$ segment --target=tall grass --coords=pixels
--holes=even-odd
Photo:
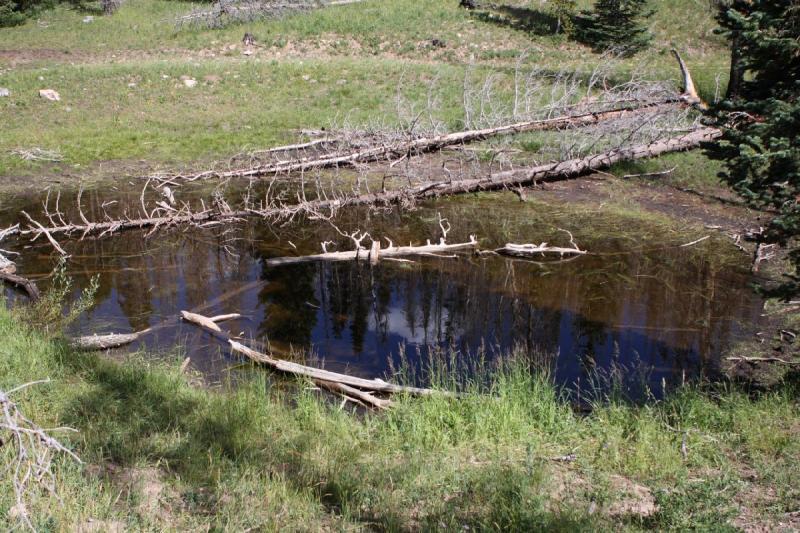
[[[212,391],[190,386],[175,362],[135,357],[121,364],[100,356],[74,353],[57,339],[44,338],[3,307],[0,311],[0,389],[49,375],[53,383],[32,389],[18,400],[27,414],[43,426],[71,425],[81,432],[69,442],[88,465],[83,467],[66,460],[57,463],[62,506],[43,498],[33,504],[38,526],[44,529],[72,529],[90,520],[122,523],[131,528],[186,529],[209,527],[224,529],[420,529],[593,529],[697,526],[722,527],[737,515],[737,502],[756,489],[778,494],[768,502],[747,502],[767,524],[798,504],[798,491],[792,481],[800,458],[796,390],[789,387],[752,398],[734,388],[685,388],[665,400],[639,407],[620,401],[596,405],[590,416],[575,415],[545,374],[537,371],[523,355],[493,369],[491,379],[463,385],[459,397],[400,398],[386,414],[351,412],[301,381],[293,387],[275,387],[260,369],[246,370],[236,389]],[[608,510],[625,495],[618,490],[618,476],[651,489],[659,509],[650,517],[614,515]],[[6,514],[11,506],[6,479],[0,480],[0,510]],[[575,462],[563,463],[553,459],[575,453]],[[754,471],[759,481],[747,481]]]

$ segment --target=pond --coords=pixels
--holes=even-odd
[[[417,384],[426,385],[429,360],[445,359],[453,372],[469,373],[479,359],[488,363],[517,349],[538,354],[538,361],[548,367],[557,383],[582,396],[610,388],[609,375],[632,397],[661,396],[665,389],[686,380],[718,378],[720,356],[728,346],[752,332],[762,310],[762,302],[752,290],[747,258],[720,235],[685,248],[704,231],[632,212],[615,212],[520,201],[510,194],[491,194],[439,201],[435,209],[423,205],[412,211],[348,212],[336,222],[342,230],[363,229],[398,243],[421,243],[440,236],[439,213],[453,224],[447,242],[461,242],[476,233],[484,250],[510,242],[566,244],[566,229],[589,254],[568,260],[526,261],[464,252],[453,258],[423,257],[407,262],[312,263],[268,268],[265,259],[320,252],[320,242],[334,239],[345,250],[348,243],[326,222],[307,222],[278,227],[261,222],[227,225],[207,230],[168,230],[149,235],[135,230],[104,239],[60,239],[70,256],[66,271],[80,290],[96,275],[100,284],[93,307],[72,326],[73,334],[120,333],[157,327],[132,348],[157,353],[178,349],[212,383],[226,380],[226,369],[240,363],[207,334],[176,319],[181,310],[193,310],[209,316],[237,312],[243,316],[223,326],[256,347],[267,346],[279,354],[302,352],[309,364],[364,377],[391,378],[398,367],[415,370]],[[20,243],[19,272],[46,286],[56,260],[47,242]],[[3,199],[3,226],[15,221],[20,208],[36,212],[42,198],[24,197]],[[85,205],[100,205],[105,193],[85,194]]]

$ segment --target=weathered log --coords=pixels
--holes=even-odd
[[[577,248],[557,247],[552,247],[547,245],[547,243],[542,243],[538,245],[530,244],[519,244],[507,243],[504,247],[494,250],[495,253],[507,256],[529,258],[538,255],[544,256],[547,254],[556,254],[561,256],[568,255],[584,255],[589,252]]]
[[[142,330],[138,332],[123,334],[114,333],[99,335],[96,334],[74,338],[70,340],[70,345],[79,350],[84,351],[98,351],[117,348],[130,344],[138,340],[144,335],[164,326],[160,323],[159,325]],[[215,316],[210,318],[202,317],[203,319],[208,321],[207,326],[219,329],[216,323],[222,321],[240,318],[241,314],[226,314]]]
[[[194,174],[165,176],[169,180],[180,180],[193,181],[207,179],[226,179],[252,177],[350,165],[363,162],[393,159],[411,154],[416,155],[427,153],[451,146],[476,142],[497,136],[539,131],[578,128],[618,119],[626,115],[657,111],[674,105],[678,100],[671,99],[641,105],[637,107],[622,107],[604,111],[593,112],[541,120],[522,122],[498,127],[464,131],[430,137],[423,137],[387,145],[375,146],[347,152],[337,152],[320,156],[285,160],[250,168],[221,171],[206,171]]]
[[[369,380],[316,368],[284,360],[278,359],[248,347],[234,340],[206,317],[186,311],[181,311],[182,319],[199,326],[219,340],[228,345],[232,351],[240,354],[254,361],[285,373],[347,385],[369,391],[387,393],[401,393],[417,395],[447,394],[442,392],[431,389],[397,385],[378,379]]]
[[[729,361],[740,362],[744,362],[753,364],[762,363],[776,363],[785,365],[789,366],[800,365],[800,360],[792,361],[787,360],[776,357],[753,357],[737,356],[735,357],[728,357],[725,359]]]
[[[339,209],[349,206],[383,206],[411,201],[419,201],[443,196],[485,191],[512,189],[542,183],[576,178],[608,167],[619,162],[655,157],[668,153],[690,150],[719,137],[722,133],[716,128],[701,127],[681,136],[637,146],[616,148],[605,152],[565,161],[497,173],[481,178],[429,182],[418,186],[361,195],[350,198],[310,200],[302,205],[279,206],[262,209],[220,210],[207,210],[197,213],[135,219],[116,220],[101,222],[63,225],[46,228],[49,235],[76,233],[101,235],[125,230],[161,227],[165,228],[186,225],[202,225],[214,221],[235,220],[249,217],[274,218],[286,217],[303,212],[320,212]],[[26,229],[15,227],[6,229],[8,236],[18,235],[36,237],[43,233],[41,229],[33,226]]]
[[[314,379],[313,382],[317,385],[333,393],[341,395],[349,399],[354,399],[368,406],[379,410],[383,410],[392,406],[392,400],[377,398],[371,394],[347,385],[339,383],[317,379]]]
[[[4,272],[12,274],[16,273],[16,265],[14,262],[7,258],[0,252],[0,272]]]
[[[127,334],[116,334],[116,333],[101,335],[93,335],[78,337],[71,340],[70,345],[75,348],[82,351],[97,351],[118,348],[132,343],[136,341],[143,335],[152,330],[148,329],[133,333]]]
[[[422,255],[426,255],[474,248],[478,246],[478,242],[475,236],[470,236],[470,241],[465,243],[447,244],[441,240],[437,245],[429,242],[425,245],[415,246],[395,246],[390,242],[390,246],[384,249],[373,245],[379,242],[374,240],[372,249],[361,248],[357,250],[337,252],[330,252],[319,254],[303,256],[274,258],[266,260],[266,265],[271,267],[321,261],[338,261],[369,260],[374,263],[383,258]]]
[[[25,291],[32,302],[39,300],[40,296],[39,290],[35,283],[28,279],[0,269],[0,279],[13,285]]]
[[[683,92],[681,96],[684,101],[691,105],[706,109],[707,106],[700,97],[695,87],[691,73],[677,50],[673,47],[672,52],[678,62],[683,78]]]

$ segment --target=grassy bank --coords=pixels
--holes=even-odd
[[[61,7],[44,12],[22,26],[0,30],[0,86],[10,90],[10,97],[0,99],[0,116],[5,119],[0,149],[0,186],[21,185],[47,174],[62,182],[142,173],[154,168],[203,167],[218,159],[295,140],[300,129],[315,129],[335,124],[398,123],[397,94],[406,99],[402,112],[413,118],[431,99],[440,104],[435,117],[453,130],[463,126],[462,92],[467,64],[476,66],[471,78],[477,90],[491,74],[495,90],[508,92],[519,56],[527,54],[523,69],[536,68],[546,74],[578,72],[588,76],[604,60],[585,47],[537,26],[549,18],[545,8],[520,0],[511,0],[490,11],[467,12],[455,2],[385,1],[372,0],[356,5],[313,10],[273,20],[263,20],[216,29],[174,26],[176,17],[201,5],[157,0],[127,1],[115,15],[84,22],[87,12]],[[648,79],[678,82],[679,72],[668,50],[673,44],[681,48],[690,64],[701,92],[711,99],[716,89],[716,76],[726,73],[727,56],[722,42],[714,36],[712,11],[690,0],[662,4],[651,24],[656,42],[645,54],[608,65],[611,80],[627,79],[634,71]],[[59,152],[63,159],[58,164],[27,161],[11,152],[36,148]],[[245,57],[241,40],[245,31],[255,36],[259,44]],[[44,87],[60,92],[61,102],[48,102],[37,95]],[[681,31],[687,10],[696,14],[691,30]],[[180,77],[194,77],[198,86],[186,88]],[[511,97],[501,94],[497,100],[507,106]],[[432,46],[434,38],[445,46]]]
[[[15,314],[0,306],[0,388],[6,390],[27,381],[49,377],[53,380],[14,396],[26,414],[43,426],[68,425],[80,430],[76,436],[63,436],[86,463],[83,467],[63,458],[55,462],[62,505],[49,498],[34,499],[31,510],[40,529],[63,530],[81,527],[188,530],[210,527],[231,530],[251,528],[316,530],[324,529],[564,529],[725,528],[786,525],[800,505],[797,483],[800,449],[796,388],[787,383],[778,390],[751,397],[732,387],[686,388],[663,402],[639,408],[613,401],[585,417],[574,414],[544,377],[531,373],[524,364],[511,364],[494,378],[491,394],[468,393],[464,398],[403,399],[386,414],[352,414],[301,384],[294,393],[271,385],[264,371],[246,372],[236,391],[211,391],[191,385],[193,378],[179,373],[177,359],[112,361],[100,356],[80,354],[25,327]],[[0,512],[10,527],[11,490],[6,476],[0,483]],[[572,463],[552,460],[574,452]],[[3,446],[2,457],[7,460],[13,447]]]

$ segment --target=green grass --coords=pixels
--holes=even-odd
[[[395,122],[397,86],[418,109],[426,104],[428,86],[435,78],[442,107],[438,117],[453,129],[462,125],[461,92],[466,63],[477,63],[476,81],[492,72],[501,75],[500,92],[507,91],[518,55],[528,50],[530,64],[546,70],[592,72],[600,59],[583,46],[549,35],[539,35],[509,24],[502,12],[489,19],[456,7],[458,2],[380,1],[318,10],[214,30],[193,28],[175,29],[174,18],[199,4],[154,0],[131,0],[113,17],[95,16],[94,23],[83,23],[84,13],[59,6],[20,27],[0,29],[0,86],[10,88],[12,97],[0,99],[0,114],[7,118],[0,141],[0,176],[17,178],[52,173],[74,181],[74,175],[120,175],[120,169],[188,166],[196,168],[243,151],[295,140],[297,129],[327,126],[334,122]],[[727,57],[719,40],[712,35],[712,12],[691,0],[664,3],[652,23],[657,39],[651,50],[637,58],[620,62],[613,69],[619,79],[637,70],[654,79],[678,80],[678,71],[668,51],[673,40],[683,50],[704,95],[714,94],[715,76],[726,72]],[[10,151],[37,147],[62,152],[65,161],[57,165],[25,162]],[[264,47],[250,58],[241,55],[241,35],[249,30]],[[56,89],[63,101],[53,104],[37,97],[40,88]],[[179,76],[194,76],[200,84],[192,90],[181,85]],[[695,22],[688,31],[680,31],[687,12],[695,13]],[[446,41],[445,49],[433,49],[427,44],[433,37]],[[508,4],[525,7],[530,3],[515,1]],[[205,82],[208,75],[219,79]]]
[[[190,378],[177,372],[177,360],[132,359],[122,363],[75,352],[24,327],[3,305],[0,310],[0,388],[7,389],[30,380],[51,377],[51,384],[39,385],[16,397],[26,414],[43,426],[66,424],[80,430],[78,436],[63,436],[87,464],[82,466],[61,459],[55,463],[62,506],[43,496],[30,506],[40,529],[70,530],[89,521],[119,522],[132,529],[319,529],[463,529],[560,530],[724,529],[740,514],[739,504],[761,525],[775,524],[800,505],[796,484],[800,447],[796,389],[787,385],[752,398],[734,388],[686,388],[664,401],[640,408],[613,401],[584,418],[573,413],[547,379],[517,362],[496,373],[488,394],[473,390],[461,398],[400,398],[395,408],[384,414],[352,414],[305,388],[270,387],[263,371],[245,371],[237,390],[211,391],[189,385]],[[651,489],[659,510],[647,519],[609,514],[632,482]],[[0,513],[5,514],[11,505],[8,478],[0,479]],[[549,458],[575,452],[578,460],[566,466]],[[13,450],[7,445],[0,452],[5,460]],[[680,453],[684,437],[688,454]]]

